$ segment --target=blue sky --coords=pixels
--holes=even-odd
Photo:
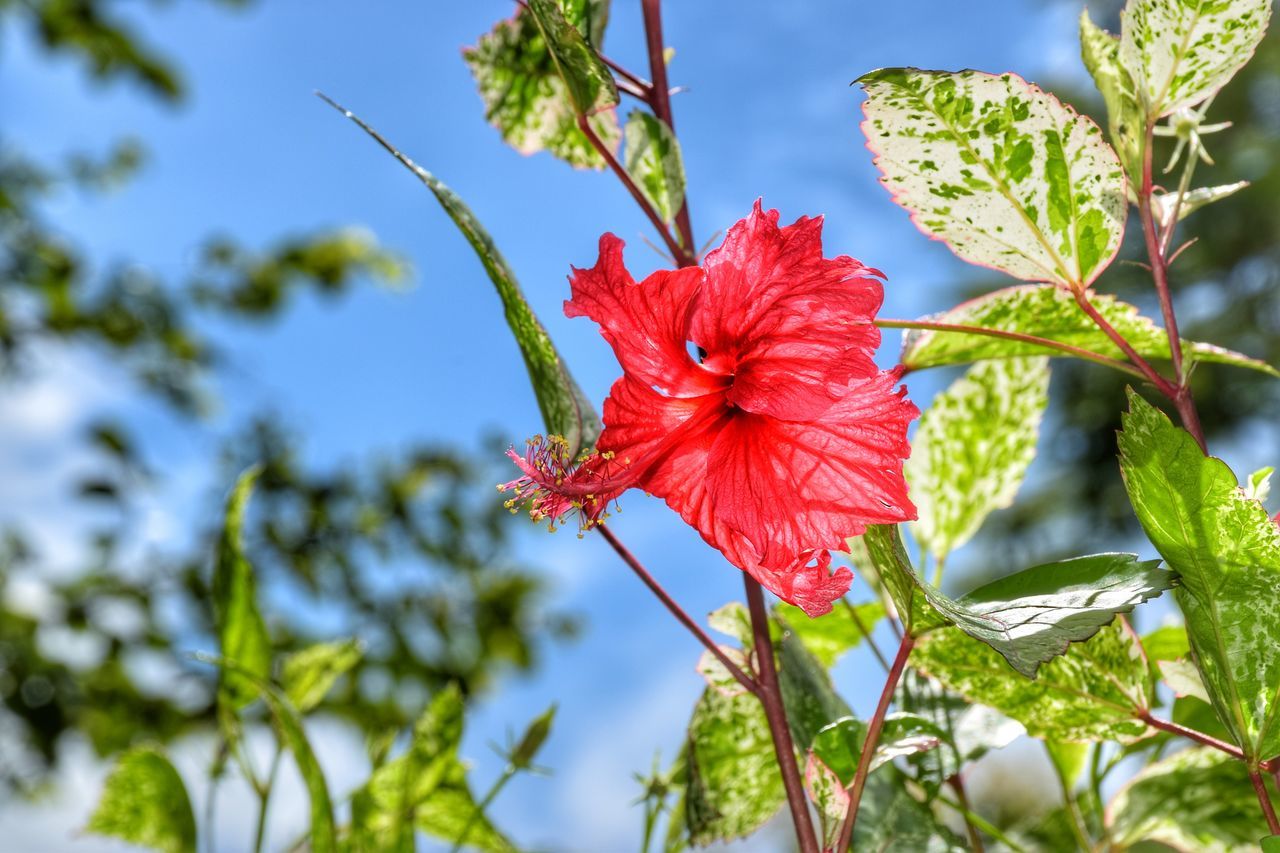
[[[106,199],[59,198],[49,215],[104,264],[133,260],[176,279],[191,268],[198,243],[215,231],[261,247],[286,234],[349,224],[367,228],[413,262],[412,287],[398,291],[366,286],[335,302],[304,297],[277,326],[217,330],[233,358],[220,380],[221,412],[203,428],[186,427],[138,396],[118,393],[120,378],[88,352],[49,362],[45,382],[6,394],[0,520],[36,523],[55,557],[75,562],[66,544],[65,481],[49,472],[76,470],[76,459],[61,453],[91,416],[113,411],[145,426],[148,462],[182,474],[144,509],[144,547],[172,548],[204,506],[218,437],[267,406],[306,433],[305,456],[320,466],[429,439],[476,448],[479,435],[496,431],[514,442],[541,429],[538,413],[496,299],[473,254],[422,186],[311,93],[319,88],[356,111],[457,190],[491,231],[585,390],[599,402],[618,373],[617,365],[591,323],[562,317],[568,267],[593,264],[599,233],[612,230],[628,241],[628,263],[638,276],[661,262],[641,240],[647,223],[612,176],[574,171],[546,155],[524,157],[507,148],[488,124],[459,51],[512,9],[504,0],[457,3],[276,1],[234,14],[200,2],[149,8],[138,24],[149,40],[182,60],[191,92],[186,105],[165,108],[126,86],[93,87],[69,61],[48,62],[20,33],[6,32],[0,44],[0,96],[8,139],[29,151],[99,150],[120,135],[137,134],[153,157],[134,185]],[[699,243],[745,215],[758,196],[789,220],[825,213],[827,254],[850,254],[888,274],[884,315],[906,317],[940,310],[969,269],[920,235],[880,187],[857,127],[859,95],[848,83],[866,70],[888,65],[1016,71],[1033,80],[1079,79],[1074,3],[913,1],[884,4],[837,2],[740,3],[670,0],[665,37],[676,48],[671,81],[688,90],[673,99]],[[556,770],[552,779],[518,779],[500,799],[495,815],[523,844],[569,850],[631,849],[641,824],[629,771],[646,769],[655,749],[672,756],[701,683],[693,668],[699,650],[596,538],[550,537],[517,518],[519,554],[557,579],[557,603],[584,615],[588,630],[577,643],[552,647],[540,673],[502,685],[471,720],[466,753],[476,759],[481,784],[497,770],[486,745],[557,700],[561,714],[542,761]],[[632,494],[614,528],[692,614],[703,614],[741,595],[740,576],[660,504]],[[65,796],[40,809],[0,811],[0,825],[59,850],[117,849],[73,837],[101,771],[81,754]],[[321,721],[315,733],[336,791],[359,782],[362,748],[349,734]],[[627,66],[644,70],[638,3],[616,0],[605,51]],[[870,660],[842,665],[839,678],[857,709],[868,712],[881,678]],[[234,791],[219,815],[224,849],[237,849]],[[281,842],[299,827],[294,808],[272,830]],[[923,404],[938,380],[912,381],[912,396]],[[199,744],[192,744],[182,766],[199,775]],[[882,362],[892,363],[899,337],[888,332]],[[275,606],[299,606],[277,590]]]

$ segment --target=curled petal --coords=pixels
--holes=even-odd
[[[799,607],[810,617],[819,617],[831,611],[835,602],[844,596],[850,588],[853,575],[848,567],[839,567],[833,574],[830,570],[831,554],[827,550],[802,555],[791,565],[781,569],[772,569],[759,565],[750,565],[743,568],[762,585],[783,600]]]
[[[600,238],[598,263],[590,269],[574,269],[571,278],[572,298],[565,303],[565,312],[568,317],[586,316],[598,323],[602,334],[612,347],[626,375],[673,396],[694,396],[704,393],[723,381],[700,366],[688,353],[689,327],[704,273],[697,267],[655,272],[639,283],[635,282],[623,263],[623,241],[610,233]]]

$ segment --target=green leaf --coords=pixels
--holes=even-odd
[[[520,770],[524,770],[530,768],[534,759],[549,736],[558,706],[554,704],[529,723],[524,733],[511,752],[509,758],[511,765]]]
[[[611,72],[575,24],[567,19],[558,0],[528,0],[527,9],[532,15],[542,35],[557,70],[566,85],[571,101],[579,115],[591,115],[617,106],[620,100]]]
[[[1150,708],[1154,686],[1136,637],[1119,624],[1106,627],[1084,642],[1071,644],[1065,653],[1043,665],[1034,681],[1018,673],[990,647],[951,627],[935,631],[922,638],[912,653],[911,664],[940,681],[946,687],[997,710],[1023,724],[1032,736],[1068,741],[1133,740],[1148,735],[1148,728],[1135,716]]]
[[[964,853],[968,848],[957,835],[941,823],[929,807],[912,796],[901,773],[893,767],[870,778],[863,796],[853,838],[853,850],[883,853]]]
[[[1141,642],[1145,654],[1149,661],[1170,660],[1178,660],[1190,654],[1190,646],[1185,627],[1181,625],[1166,625],[1143,636]]]
[[[1234,740],[1252,758],[1268,758],[1280,752],[1277,692],[1280,688],[1280,621],[1273,617],[1280,612],[1280,530],[1259,502],[1248,499],[1228,466],[1219,459],[1204,456],[1193,438],[1131,390],[1129,412],[1124,415],[1119,441],[1122,474],[1136,514],[1154,547],[1183,579],[1176,598],[1183,611],[1194,658],[1217,711]]]
[[[1119,161],[1095,124],[1015,74],[991,75],[976,71],[946,72],[893,67],[872,72],[858,79],[868,94],[863,129],[887,187],[926,235],[944,241],[962,260],[1000,270],[1023,281],[1051,282],[1080,289],[1092,282],[1112,260],[1121,243],[1127,207],[1125,179]]]
[[[399,151],[371,127],[349,111],[326,98],[328,102],[367,133],[427,186],[477,254],[502,302],[507,322],[519,346],[548,432],[563,436],[568,442],[571,456],[594,444],[602,429],[593,407],[572,377],[544,328],[528,304],[512,271],[487,232],[460,198],[440,180]]]
[[[1131,76],[1120,62],[1120,38],[1093,24],[1086,9],[1082,9],[1079,24],[1082,57],[1085,65],[1104,99],[1108,116],[1108,128],[1111,144],[1118,153],[1128,176],[1131,189],[1141,183],[1143,167],[1143,148],[1145,141],[1145,115],[1136,98],[1136,89]]]
[[[949,598],[919,578],[904,551],[895,527],[869,526],[863,537],[893,597],[909,633],[917,637],[946,624],[955,625],[965,633],[995,649],[1017,671],[1033,679],[1040,665],[1067,651],[1068,644],[1085,641],[1116,616],[1172,587],[1174,575],[1158,568],[1158,561],[1138,561],[1134,555],[1117,553],[1090,555],[1033,567],[985,585],[958,599]]]
[[[1243,763],[1219,751],[1207,748],[1195,748],[1182,751],[1145,768],[1117,793],[1107,810],[1109,832],[1122,849],[1146,840],[1160,842],[1180,850],[1211,851],[1252,851],[1258,850],[1258,840],[1268,832]]]
[[[1110,358],[1123,359],[1124,355],[1081,309],[1070,295],[1052,286],[1015,286],[995,291],[925,319],[931,322],[974,327],[1034,336],[1082,348]],[[910,330],[904,336],[901,362],[912,370],[983,360],[1033,355],[1061,356],[1063,352],[1027,342],[956,331]],[[1093,305],[1146,359],[1169,360],[1168,335],[1134,307],[1107,294],[1090,294]],[[1280,371],[1258,360],[1209,344],[1183,341],[1184,356],[1191,362],[1214,362],[1252,368],[1280,378]]]
[[[750,693],[729,698],[709,688],[703,693],[694,710],[689,726],[686,750],[688,780],[685,795],[685,820],[690,842],[697,846],[739,838],[751,834],[771,818],[785,802],[785,792],[773,748],[769,727],[760,702]]]
[[[1047,357],[981,361],[935,398],[919,422],[905,470],[911,497],[920,515],[914,531],[939,562],[972,538],[991,511],[1010,506],[1035,455],[1041,418],[1048,401],[1049,370]]]
[[[353,835],[359,839],[358,847],[363,850],[404,849],[412,850],[413,829],[420,811],[446,781],[456,775],[457,751],[463,732],[464,708],[461,694],[456,685],[451,684],[436,694],[415,724],[408,749],[402,754],[376,768],[366,783],[353,797]]]
[[[353,668],[361,658],[364,648],[358,639],[348,639],[340,641],[316,644],[289,655],[284,661],[281,672],[281,682],[289,699],[301,714],[307,713],[321,703],[339,678]]]
[[[1153,212],[1156,220],[1162,229],[1169,226],[1175,206],[1177,206],[1179,222],[1202,207],[1232,195],[1250,185],[1248,181],[1240,181],[1231,184],[1193,189],[1185,194],[1179,205],[1177,192],[1165,192],[1153,196],[1152,201]]]
[[[513,853],[517,849],[492,823],[488,816],[476,810],[477,802],[467,782],[465,768],[455,761],[440,784],[416,811],[416,826],[418,830],[450,843],[466,832],[465,847],[493,853]]]
[[[1260,842],[1263,853],[1280,853],[1280,835],[1264,836]]]
[[[630,112],[624,131],[625,145],[625,169],[664,221],[672,222],[684,203],[685,176],[681,152],[677,139],[667,124],[657,117],[639,110]]]
[[[214,610],[222,658],[236,665],[236,669],[222,668],[219,696],[231,708],[243,707],[257,697],[259,691],[240,671],[263,680],[269,678],[271,667],[271,642],[257,604],[254,571],[243,550],[242,534],[245,510],[260,470],[254,466],[241,474],[227,500],[213,585]]]
[[[1046,740],[1044,745],[1054,767],[1066,790],[1073,791],[1088,760],[1091,746],[1087,743]]]
[[[854,605],[842,600],[831,612],[816,618],[809,617],[798,607],[784,603],[777,605],[774,612],[800,640],[808,651],[825,667],[830,668],[847,652],[858,647],[886,615],[885,606],[877,600]]]
[[[1197,104],[1217,92],[1248,62],[1265,33],[1271,10],[1271,0],[1129,0],[1123,15],[1119,50],[1120,59],[1135,81],[1137,92],[1150,118],[1154,119]]]
[[[195,853],[197,841],[196,822],[187,791],[182,779],[163,752],[158,747],[140,746],[127,751],[117,761],[107,780],[100,800],[86,827],[86,832],[118,838],[132,844],[168,853]]]
[[[525,155],[546,150],[577,168],[603,169],[606,164],[579,127],[575,96],[589,98],[592,84],[602,86],[596,93],[601,104],[608,102],[613,78],[604,83],[589,76],[597,69],[582,49],[588,42],[559,48],[574,71],[585,60],[588,79],[575,90],[560,73],[556,58],[532,9],[521,7],[513,17],[499,22],[492,31],[479,39],[475,47],[466,49],[463,55],[477,83],[486,108],[486,119],[498,129],[507,143]],[[560,0],[560,18],[599,47],[608,11],[608,3],[597,0]],[[606,109],[589,117],[593,131],[615,152],[621,137],[615,110]],[[561,41],[573,38],[557,28]],[[541,10],[544,16],[551,16],[544,4]],[[616,90],[612,90],[613,104],[617,103]]]
[[[825,667],[807,650],[800,638],[783,622],[783,634],[776,645],[779,674],[779,684],[792,736],[798,748],[803,749],[812,743],[820,730],[834,720],[851,715],[852,711],[844,700],[837,695]]]

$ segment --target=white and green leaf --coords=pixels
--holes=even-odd
[[[924,322],[968,327],[1043,338],[1114,359],[1125,359],[1124,354],[1081,309],[1071,295],[1053,286],[1021,285],[1001,289],[960,304],[945,312],[923,318]],[[905,332],[900,361],[911,370],[983,360],[1035,355],[1063,356],[1064,352],[1030,341],[1016,340],[968,331],[915,329]],[[1168,335],[1135,307],[1108,294],[1091,293],[1089,298],[1096,309],[1146,359],[1169,360]],[[1263,362],[1215,345],[1183,340],[1184,358],[1191,363],[1220,363],[1253,369],[1280,378],[1280,371]]]
[[[1268,833],[1243,763],[1219,751],[1207,748],[1194,748],[1179,752],[1142,770],[1118,792],[1106,810],[1108,831],[1114,843],[1123,849],[1145,842],[1157,842],[1177,850],[1192,850],[1207,853],[1242,853],[1258,850],[1259,839]]]
[[[582,43],[564,44],[572,39],[544,4],[540,9],[543,18],[549,18],[560,43],[558,49],[576,85],[569,85],[532,6],[522,6],[513,17],[503,20],[462,54],[478,85],[485,107],[487,120],[498,129],[507,143],[525,155],[545,150],[576,167],[602,169],[607,165],[578,126],[578,98],[584,101],[593,131],[615,152],[622,136],[612,105],[618,103],[611,76],[602,80],[596,61],[581,48],[599,47],[608,13],[608,3],[595,0],[559,0],[560,18],[577,32]]]
[[[668,223],[672,222],[683,205],[686,184],[682,156],[677,138],[668,125],[660,119],[641,110],[635,110],[629,114],[624,131],[625,146],[624,163],[627,172],[662,219]]]
[[[1062,741],[1133,740],[1151,733],[1138,716],[1150,707],[1154,690],[1149,668],[1136,637],[1119,623],[1103,628],[1086,641],[1070,645],[1066,652],[1041,666],[1035,679],[1026,678],[989,646],[952,627],[933,631],[923,637],[912,653],[911,664],[972,701],[988,705],[1025,726],[1028,734]]]
[[[1143,147],[1145,143],[1146,121],[1145,113],[1137,99],[1137,89],[1130,74],[1121,62],[1119,52],[1120,38],[1095,25],[1090,18],[1087,9],[1082,9],[1079,24],[1082,58],[1099,91],[1103,96],[1108,116],[1108,132],[1113,146],[1119,155],[1129,180],[1130,190],[1141,183],[1143,168]]]
[[[1182,578],[1176,596],[1184,614],[1193,655],[1216,711],[1232,737],[1249,757],[1264,759],[1280,753],[1280,589],[1280,530],[1260,503],[1247,497],[1230,468],[1218,458],[1204,456],[1193,438],[1131,390],[1129,412],[1125,414],[1119,440],[1121,469],[1134,511],[1155,548]]]
[[[1185,193],[1180,200],[1177,192],[1165,192],[1152,195],[1153,216],[1162,229],[1169,228],[1176,207],[1178,222],[1203,207],[1230,196],[1249,186],[1249,181],[1240,181],[1234,183],[1220,186],[1196,188]]]
[[[1271,0],[1129,0],[1123,12],[1119,51],[1121,61],[1132,77],[1149,119],[1153,120],[1199,103],[1217,92],[1249,61],[1265,33],[1271,11]]]
[[[938,561],[970,540],[991,512],[1010,506],[1035,455],[1040,423],[1048,400],[1049,370],[1047,357],[1023,357],[979,362],[934,399],[920,421],[905,468],[911,498],[920,513],[914,532]]]
[[[1125,177],[1120,162],[1093,122],[1014,74],[991,75],[976,71],[946,72],[893,67],[872,72],[857,80],[867,92],[863,130],[888,189],[926,235],[944,241],[964,261],[997,269],[1019,279],[1084,288],[1098,276],[1118,251],[1124,227],[1127,203]]]

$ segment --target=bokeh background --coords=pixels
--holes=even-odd
[[[189,656],[215,647],[209,628],[210,539],[234,474],[255,460],[267,465],[247,531],[273,633],[284,649],[335,636],[361,636],[370,654],[309,727],[332,788],[339,798],[367,776],[366,734],[413,718],[433,689],[457,680],[472,699],[464,750],[482,786],[502,765],[490,746],[557,701],[556,729],[540,758],[551,778],[519,777],[493,806],[494,820],[530,848],[603,852],[637,848],[642,818],[634,773],[674,757],[702,681],[693,668],[699,649],[598,540],[545,532],[503,512],[492,485],[508,475],[500,451],[542,427],[498,302],[473,254],[423,187],[312,93],[318,89],[345,103],[459,192],[493,234],[582,386],[599,402],[618,370],[592,323],[562,317],[569,265],[590,266],[602,231],[623,236],[634,273],[660,266],[641,215],[614,178],[511,151],[488,124],[460,51],[512,10],[511,2],[113,2],[109,0],[0,0],[0,848],[18,851],[115,851],[120,845],[79,834],[115,752],[140,738],[168,742],[202,812],[211,744],[212,673]],[[855,76],[887,64],[1018,72],[1097,114],[1076,41],[1077,1],[727,3],[669,0],[664,17],[695,233],[702,242],[745,215],[757,196],[790,219],[825,213],[827,254],[848,253],[888,273],[884,316],[917,317],[999,284],[922,237],[880,187],[861,138]],[[1191,222],[1196,243],[1173,272],[1187,333],[1278,363],[1280,43],[1273,35],[1210,113],[1237,126],[1208,142],[1219,166],[1199,172],[1204,184],[1249,179],[1255,186]],[[947,582],[955,587],[1072,551],[1133,544],[1133,527],[1114,466],[1114,436],[1124,382],[1100,369],[1057,364],[1040,454],[1018,507],[995,515],[982,537],[958,556]],[[741,597],[740,576],[660,503],[629,494],[615,530],[694,615]],[[1219,370],[1195,379],[1213,444],[1238,471],[1277,462],[1277,391],[1254,374]],[[1054,792],[1031,744],[989,759],[969,788],[979,811],[999,794],[1010,812],[1040,807]],[[230,777],[213,810],[218,850],[246,849],[253,795]],[[639,3],[615,0],[605,52],[625,65],[644,70]],[[279,848],[305,828],[304,793],[287,770],[268,836]],[[836,676],[857,711],[868,713],[881,683],[873,660],[851,655]],[[1098,284],[1151,309],[1138,268],[1117,265]],[[910,376],[910,393],[922,406],[950,375]],[[1099,3],[1094,18],[1115,29],[1115,3]],[[900,338],[889,331],[880,360],[892,364]],[[1146,628],[1163,618],[1159,607],[1143,611]],[[775,849],[786,841],[766,835],[754,848]]]

